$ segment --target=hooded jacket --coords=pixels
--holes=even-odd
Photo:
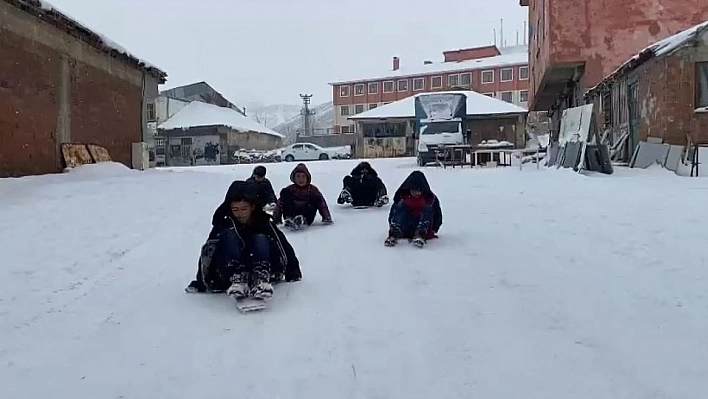
[[[365,199],[361,205],[370,205],[377,199],[387,195],[387,190],[385,185],[369,162],[363,161],[356,166],[351,172],[349,176],[344,178],[344,188],[348,189],[353,195],[354,185],[361,184],[366,187],[372,187],[375,189],[375,193],[371,193],[374,198],[369,198],[368,203]],[[354,203],[355,207],[358,204]]]
[[[419,171],[413,171],[404,181],[394,194],[393,205],[394,205],[402,201],[406,201],[412,198],[410,191],[415,189],[422,192],[422,196],[425,200],[426,204],[432,206],[433,210],[433,219],[431,225],[431,231],[428,232],[428,238],[432,238],[439,230],[443,222],[443,218],[440,203],[437,197],[432,191],[425,175]],[[393,216],[393,206],[392,207],[388,217],[389,224]]]
[[[253,175],[246,180],[247,182],[255,184],[257,188],[257,194],[262,204],[265,205],[276,203],[277,199],[274,190],[270,181],[266,178],[260,182],[255,180],[255,175]]]
[[[277,223],[282,223],[283,201],[292,201],[289,205],[295,208],[301,208],[310,205],[315,206],[324,220],[331,220],[331,215],[324,197],[318,188],[311,183],[312,179],[311,175],[305,164],[299,163],[293,170],[290,175],[290,179],[293,184],[289,185],[281,190],[280,195],[273,213],[273,217]],[[307,183],[302,187],[295,184],[295,175],[300,172],[304,173],[307,177]]]
[[[212,218],[212,229],[209,235],[207,244],[211,241],[217,241],[220,235],[224,230],[233,228],[241,239],[242,243],[245,243],[244,237],[253,234],[263,234],[268,237],[271,247],[278,250],[271,250],[271,269],[273,273],[280,272],[284,273],[286,281],[298,280],[302,277],[298,259],[293,248],[285,236],[271,220],[271,216],[262,209],[263,205],[258,195],[258,187],[253,183],[245,181],[234,181],[230,186],[223,201],[215,211]],[[232,217],[230,206],[232,201],[245,201],[256,205],[251,222],[247,227],[239,223]]]

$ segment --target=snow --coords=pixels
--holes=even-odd
[[[168,130],[175,129],[185,129],[202,126],[225,126],[235,130],[245,132],[252,131],[281,137],[285,136],[270,129],[247,117],[232,109],[209,104],[199,101],[193,101],[157,127],[160,129]]]
[[[443,62],[417,65],[408,67],[402,67],[397,70],[388,71],[384,74],[362,78],[342,80],[330,83],[330,85],[336,85],[350,83],[355,83],[375,80],[394,79],[439,73],[448,73],[462,71],[494,68],[507,66],[524,65],[528,64],[528,47],[525,51],[520,51],[516,49],[510,52],[496,56],[458,62]]]
[[[124,54],[137,60],[140,65],[145,68],[161,71],[160,68],[151,63],[132,54],[126,49],[114,41],[90,28],[85,24],[78,22],[79,21],[65,12],[59,9],[46,0],[38,0],[40,6],[43,10],[52,11],[63,16],[78,26],[82,27],[88,31],[93,33],[98,36],[106,47],[107,48],[117,51],[119,53]]]
[[[219,166],[157,170],[89,178],[74,173],[0,180],[0,380],[4,398],[181,398],[240,397],[256,399],[297,398],[493,398],[572,399],[703,398],[708,390],[708,354],[705,237],[708,213],[704,212],[707,179],[683,178],[662,170],[617,169],[615,175],[584,175],[556,169],[424,169],[432,187],[440,197],[445,218],[439,237],[424,249],[383,247],[388,209],[357,210],[335,204],[342,178],[358,161],[308,162],[316,183],[327,197],[336,224],[288,234],[301,260],[304,280],[278,286],[269,310],[242,316],[227,296],[186,294],[182,290],[194,276],[198,252],[209,231],[211,216],[232,179],[249,177],[254,165]],[[414,167],[415,159],[371,160],[392,193]],[[287,184],[292,163],[266,164],[276,191]]]
[[[472,91],[443,91],[445,92],[425,93],[419,94],[366,111],[348,118],[353,120],[360,119],[401,118],[415,118],[415,97],[422,95],[449,93],[461,93],[467,95],[467,116],[510,114],[526,114],[527,110],[516,105],[488,96]]]

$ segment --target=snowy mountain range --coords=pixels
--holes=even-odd
[[[302,105],[286,104],[274,104],[268,105],[256,102],[241,101],[238,106],[245,107],[247,116],[259,123],[287,136],[294,142],[297,130],[302,129],[302,118],[300,115]],[[313,118],[314,122],[314,129],[323,133],[334,126],[334,111],[333,104],[331,101],[314,107],[315,114]]]
[[[328,129],[332,129],[334,124],[334,117],[335,117],[333,104],[331,101],[314,107],[313,109],[315,113],[313,117],[313,129],[318,133],[325,133]],[[298,110],[298,114],[286,122],[271,128],[275,131],[285,135],[292,140],[295,140],[297,131],[303,127],[303,121]]]

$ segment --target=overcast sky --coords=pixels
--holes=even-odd
[[[391,57],[401,57],[401,67],[426,60],[441,61],[443,50],[493,44],[493,28],[499,32],[500,20],[504,19],[504,35],[508,45],[516,44],[516,30],[523,41],[523,24],[527,16],[527,8],[519,6],[519,0],[490,1],[486,0],[235,0],[49,0],[54,6],[126,48],[135,55],[157,65],[168,73],[168,82],[162,89],[205,80],[233,102],[253,101],[268,104],[299,104],[299,93],[313,93],[313,103],[318,104],[331,100],[332,92],[329,82],[344,79],[377,75],[391,69]]]

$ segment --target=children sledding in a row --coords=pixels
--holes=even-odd
[[[291,229],[313,224],[317,211],[321,215],[323,223],[330,224],[332,220],[326,201],[319,189],[311,183],[312,178],[305,164],[298,164],[289,176],[292,184],[282,189],[277,200],[271,184],[265,176],[265,168],[261,166],[256,167],[252,176],[245,181],[234,181],[229,188],[224,200],[216,210],[212,218],[212,229],[201,251],[196,278],[185,288],[189,292],[224,292],[238,299],[249,296],[256,298],[269,298],[273,293],[273,284],[284,280],[288,282],[299,281],[302,277],[298,258],[286,237],[276,226],[282,223]],[[423,246],[427,240],[435,237],[442,223],[442,214],[438,197],[432,192],[423,172],[413,171],[395,193],[388,219],[390,229],[384,245],[393,246],[400,239],[407,238],[418,246]],[[385,185],[368,162],[361,162],[343,181],[343,188],[338,199],[339,204],[350,203],[355,206],[382,206],[389,203]],[[272,216],[266,212],[267,208],[273,208]]]

